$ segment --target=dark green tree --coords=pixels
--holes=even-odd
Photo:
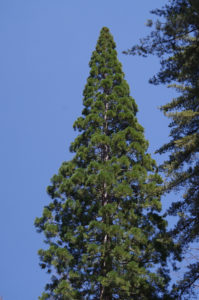
[[[130,95],[129,87],[124,78],[121,64],[117,58],[116,46],[108,28],[103,27],[100,36],[90,62],[90,73],[84,91],[82,116],[74,123],[74,127],[80,133],[71,145],[70,150],[75,153],[73,159],[62,164],[57,175],[52,178],[52,183],[47,190],[52,200],[49,205],[45,206],[42,217],[36,219],[35,224],[39,232],[44,232],[48,248],[39,250],[42,267],[52,274],[52,281],[46,285],[46,290],[40,299],[58,299],[62,300],[83,299],[99,299],[103,300],[124,299],[163,299],[168,281],[168,272],[165,268],[165,263],[169,252],[170,240],[165,234],[166,221],[159,214],[161,209],[160,196],[161,177],[157,174],[155,161],[146,153],[148,144],[144,137],[143,130],[136,119],[137,107],[134,100]]]
[[[161,9],[157,9],[151,12],[157,17],[156,22],[148,21],[149,26],[156,26],[151,31],[149,36],[141,40],[139,45],[134,46],[131,50],[126,52],[130,54],[137,54],[145,56],[149,54],[155,54],[160,58],[161,68],[157,75],[152,78],[151,82],[155,84],[163,83],[175,88],[179,95],[169,103],[160,108],[171,120],[170,127],[170,141],[161,147],[157,152],[161,153],[169,153],[169,159],[163,163],[163,167],[168,177],[167,183],[165,187],[166,191],[183,188],[184,192],[183,198],[173,204],[168,213],[179,216],[179,220],[173,232],[173,236],[181,243],[182,249],[187,250],[189,243],[198,242],[199,236],[199,0],[171,0]],[[186,297],[190,299],[189,293],[194,291],[194,287],[199,277],[199,263],[197,259],[196,261],[189,264],[189,270],[177,287],[179,297]]]

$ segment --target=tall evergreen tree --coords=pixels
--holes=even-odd
[[[46,290],[40,299],[58,299],[62,300],[83,299],[99,299],[103,300],[122,299],[162,299],[169,279],[165,269],[165,263],[169,252],[170,240],[165,238],[165,229],[166,223],[159,214],[161,209],[160,196],[160,189],[161,179],[156,170],[155,162],[146,151],[148,144],[144,137],[143,130],[136,119],[137,107],[134,100],[129,94],[129,87],[124,78],[121,64],[117,58],[116,46],[108,28],[104,27],[101,31],[95,50],[92,55],[90,63],[90,73],[84,91],[82,116],[74,123],[74,127],[80,133],[71,145],[70,150],[75,153],[73,159],[62,164],[57,175],[52,178],[52,183],[48,188],[48,193],[52,199],[49,205],[45,206],[42,217],[36,219],[35,224],[39,232],[44,232],[48,248],[39,250],[41,262],[41,267],[52,273],[52,281],[46,285]]]
[[[152,26],[154,22],[155,27],[149,36],[141,40],[140,44],[133,47],[128,53],[146,56],[149,54],[154,54],[160,57],[161,68],[157,75],[152,78],[151,82],[155,84],[165,83],[176,89],[179,95],[169,103],[160,108],[171,120],[170,126],[171,130],[169,143],[162,146],[158,151],[160,153],[170,153],[168,160],[162,165],[168,177],[168,181],[165,187],[166,191],[182,188],[185,192],[183,198],[173,203],[169,212],[173,215],[178,215],[179,220],[173,232],[173,236],[180,242],[183,249],[189,249],[188,245],[193,242],[198,242],[199,238],[199,142],[199,0],[170,0],[163,8],[152,11],[158,18],[155,22],[149,21],[147,25]],[[183,279],[178,285],[177,289],[180,297],[188,297],[184,299],[190,299],[189,293],[193,291],[196,283],[198,287],[199,273],[199,264],[198,259],[189,265],[189,271],[185,275]]]

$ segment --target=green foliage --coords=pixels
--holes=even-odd
[[[124,299],[163,299],[169,278],[165,265],[172,244],[165,231],[166,223],[159,214],[161,209],[160,198],[160,186],[162,181],[156,170],[156,166],[154,161],[147,152],[148,144],[144,137],[143,130],[136,118],[137,106],[134,100],[130,95],[128,85],[124,78],[121,65],[117,58],[116,47],[108,28],[103,27],[96,48],[92,55],[90,63],[90,73],[84,91],[82,116],[74,124],[74,129],[79,131],[79,134],[71,145],[70,150],[75,153],[72,160],[63,163],[58,172],[52,179],[52,184],[48,188],[48,193],[52,199],[51,203],[44,208],[42,217],[36,219],[35,224],[39,231],[45,234],[48,248],[39,252],[42,267],[52,274],[52,282],[46,285],[46,291],[40,299]]]
[[[161,69],[158,74],[151,79],[151,82],[155,84],[164,83],[169,83],[169,87],[175,88],[180,95],[161,108],[165,115],[171,119],[170,128],[170,142],[162,146],[158,151],[160,154],[167,152],[170,154],[169,159],[162,166],[168,177],[168,181],[165,189],[168,191],[182,187],[185,189],[184,198],[173,204],[170,210],[170,214],[179,216],[179,220],[177,225],[173,232],[173,236],[179,241],[185,251],[189,243],[198,241],[199,223],[198,224],[199,208],[199,155],[199,91],[199,0],[170,0],[168,4],[161,9],[154,10],[152,13],[159,17],[156,23],[149,21],[148,26],[155,26],[150,35],[141,41],[139,45],[134,46],[128,53],[142,55],[155,54],[161,58]],[[195,274],[192,272],[186,273],[184,279],[179,285],[179,293],[182,295],[191,291],[198,279],[199,265],[197,262],[194,266]],[[190,265],[191,270],[193,265]],[[189,277],[191,273],[191,280]]]

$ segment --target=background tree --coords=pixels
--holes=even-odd
[[[143,135],[143,129],[136,120],[137,107],[134,100],[129,94],[129,88],[124,76],[121,65],[117,58],[116,47],[108,28],[104,27],[101,31],[100,36],[90,62],[90,73],[83,94],[84,95],[82,116],[77,119],[74,126],[80,133],[72,144],[70,150],[75,153],[74,158],[70,161],[63,163],[57,175],[52,178],[52,184],[48,188],[48,193],[53,200],[44,209],[42,217],[36,219],[35,224],[39,232],[44,232],[48,248],[39,250],[41,261],[41,267],[52,273],[52,281],[46,285],[46,291],[40,299],[101,299],[105,300],[120,299],[161,299],[165,293],[168,280],[167,271],[164,267],[169,252],[170,240],[166,239],[165,230],[166,223],[159,214],[161,209],[160,196],[160,189],[161,179],[156,170],[155,161],[146,153],[148,144]]]
[[[161,147],[157,152],[161,154],[167,152],[170,154],[168,160],[164,162],[163,167],[168,177],[166,191],[183,187],[185,192],[183,198],[173,204],[169,211],[174,216],[178,215],[179,219],[177,225],[173,231],[173,235],[180,241],[182,247],[185,251],[189,244],[193,242],[197,242],[199,237],[199,134],[199,0],[171,0],[161,9],[157,9],[151,12],[157,17],[157,22],[148,21],[148,26],[155,27],[151,32],[149,36],[141,40],[139,45],[135,45],[130,50],[124,53],[144,55],[153,54],[157,55],[160,59],[161,68],[157,75],[150,80],[152,84],[168,84],[179,92],[179,96],[174,99],[169,103],[160,108],[171,120],[170,127],[170,141]],[[193,292],[193,288],[199,277],[199,263],[197,262],[189,264],[189,271],[185,274],[184,278],[178,285],[178,294],[180,298],[187,293]]]

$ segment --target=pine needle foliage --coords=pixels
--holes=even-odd
[[[147,153],[148,142],[145,140],[142,126],[138,122],[136,117],[137,106],[134,100],[130,95],[129,87],[124,77],[121,64],[117,58],[116,45],[108,28],[103,27],[90,61],[90,73],[83,94],[83,107],[82,116],[78,118],[74,124],[74,129],[80,133],[71,145],[70,151],[74,153],[73,159],[62,164],[57,175],[53,176],[51,185],[46,189],[52,200],[44,209],[42,217],[36,219],[35,224],[39,232],[44,232],[46,239],[47,248],[38,250],[42,267],[52,274],[52,281],[46,285],[46,290],[39,299],[58,299],[62,300],[83,299],[99,299],[103,300],[124,299],[162,299],[169,279],[164,265],[169,252],[170,240],[166,238],[165,231],[166,222],[159,214],[161,209],[160,194],[161,177],[157,174],[155,161]]]
[[[184,197],[173,203],[169,211],[169,214],[180,217],[177,225],[173,231],[173,235],[180,243],[184,250],[188,249],[189,244],[199,240],[199,137],[199,0],[171,0],[161,9],[157,9],[151,12],[157,17],[156,23],[149,20],[148,25],[152,27],[151,34],[147,37],[141,40],[139,45],[135,45],[126,53],[146,56],[150,54],[154,54],[160,57],[161,68],[157,75],[151,79],[151,83],[158,84],[168,84],[178,92],[178,96],[167,104],[161,107],[164,114],[171,120],[170,125],[170,141],[158,150],[159,154],[166,153],[170,154],[168,160],[164,162],[163,167],[168,179],[165,189],[167,191],[183,189],[184,193]],[[186,297],[182,299],[190,299],[189,293],[194,291],[196,285],[196,293],[198,293],[199,268],[198,260],[189,266],[189,270],[182,281],[175,287],[179,293],[179,297]]]

